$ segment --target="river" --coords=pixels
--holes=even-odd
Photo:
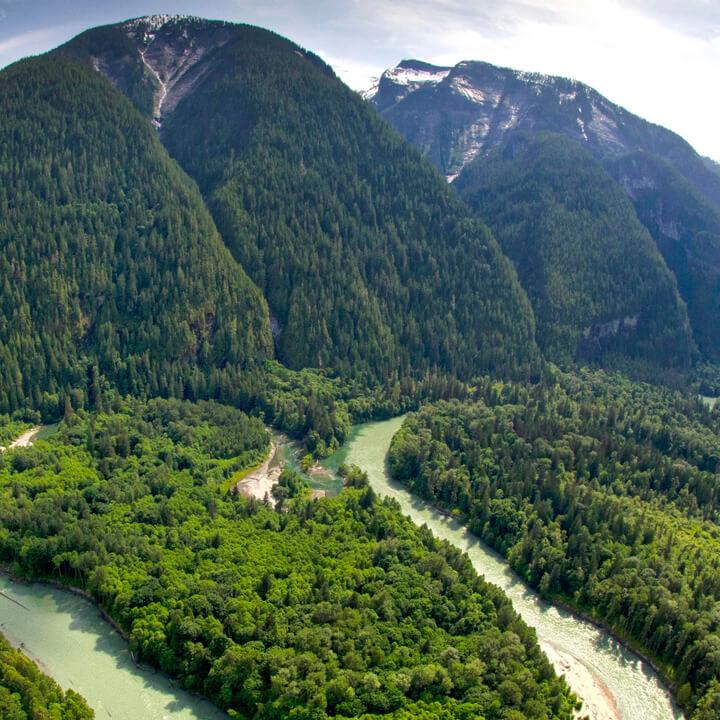
[[[487,580],[503,589],[524,621],[535,629],[541,646],[559,673],[564,674],[569,685],[585,702],[583,713],[589,713],[594,720],[672,720],[683,717],[674,705],[670,694],[650,667],[606,632],[564,610],[559,610],[545,602],[514,573],[502,557],[484,545],[458,522],[449,518],[411,494],[402,486],[390,480],[386,467],[386,457],[391,439],[402,423],[403,417],[356,426],[345,446],[328,460],[327,465],[334,469],[342,462],[357,465],[367,472],[371,485],[378,494],[394,498],[415,523],[427,525],[437,537],[447,540],[468,554],[477,572]]]
[[[355,426],[345,446],[324,463],[333,472],[342,462],[356,464],[366,471],[372,486],[379,494],[395,498],[415,523],[427,525],[435,534],[467,552],[477,572],[504,590],[526,623],[536,629],[539,642],[559,672],[565,674],[569,684],[585,701],[584,713],[589,713],[594,720],[671,720],[682,717],[653,670],[604,631],[546,603],[509,569],[505,560],[477,540],[456,521],[450,519],[389,480],[385,462],[389,445],[403,418]],[[165,676],[148,668],[137,667],[130,658],[125,641],[100,617],[96,608],[81,597],[40,584],[18,584],[0,575],[0,588],[25,606],[26,610],[0,596],[0,631],[36,661],[42,669],[64,688],[72,688],[81,693],[95,710],[97,720],[219,720],[228,717],[208,703],[181,691]],[[278,445],[284,459],[296,466],[296,451],[292,445],[284,441]],[[340,487],[336,479],[316,477],[312,484],[332,492]]]
[[[98,609],[82,597],[44,585],[16,583],[0,574],[0,590],[22,604],[26,609],[0,596],[0,630],[12,644],[20,647],[31,658],[64,689],[71,688],[83,695],[93,709],[97,720],[229,720],[227,716],[208,702],[182,691],[166,676],[147,667],[136,666],[130,656],[126,642],[99,616]]]

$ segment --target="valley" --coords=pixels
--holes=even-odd
[[[156,14],[89,28],[49,51],[0,69],[0,569],[0,632],[0,685],[0,718],[22,720],[202,720],[717,720],[720,716],[720,406],[720,177],[716,165],[673,132],[638,117],[582,82],[469,60],[441,66],[409,59],[386,71],[368,93],[352,91],[322,57],[270,29],[192,16]]]
[[[341,464],[356,465],[367,473],[370,486],[382,497],[389,497],[398,502],[400,511],[418,525],[430,528],[434,536],[447,541],[468,554],[476,572],[505,592],[524,621],[537,632],[539,644],[557,671],[584,702],[582,715],[594,720],[673,720],[683,717],[650,666],[616,641],[608,632],[544,601],[509,568],[507,561],[473,537],[459,522],[413,496],[388,476],[387,455],[392,439],[406,418],[401,416],[390,420],[354,426],[346,444],[323,463],[333,475]],[[1,597],[3,625],[0,630],[64,687],[71,687],[88,699],[98,718],[133,720],[139,711],[149,720],[191,720],[224,716],[202,701],[188,696],[161,674],[133,662],[125,643],[86,600],[41,584],[21,585],[3,577],[0,581],[0,589],[21,605],[10,606],[6,597]],[[283,443],[285,461],[278,458],[278,447],[273,443],[269,457],[256,472],[262,474],[271,461],[292,464],[299,447]],[[131,697],[136,699],[137,707],[126,701]]]

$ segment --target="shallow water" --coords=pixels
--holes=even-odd
[[[36,661],[43,671],[55,679],[63,689],[71,688],[83,695],[95,712],[97,720],[227,720],[227,716],[208,702],[184,692],[163,674],[145,666],[137,667],[130,657],[127,644],[99,614],[96,607],[79,596],[43,585],[15,583],[5,576],[0,576],[0,590],[22,604],[23,608],[0,595],[0,630],[8,639]]]
[[[502,557],[484,545],[458,522],[449,518],[411,494],[402,486],[391,481],[386,469],[386,456],[392,437],[401,426],[403,417],[356,426],[345,446],[328,460],[328,467],[336,468],[341,462],[358,465],[367,473],[372,487],[380,494],[394,498],[415,523],[427,525],[437,537],[445,539],[467,552],[476,570],[488,580],[503,589],[525,622],[536,629],[541,646],[550,647],[575,667],[575,672],[569,671],[565,677],[576,692],[587,688],[587,678],[596,686],[596,700],[600,704],[604,691],[609,694],[621,720],[670,720],[683,717],[674,705],[671,696],[652,669],[636,655],[625,648],[608,633],[564,610],[560,610],[545,602],[514,573]],[[604,717],[599,710],[597,717]]]

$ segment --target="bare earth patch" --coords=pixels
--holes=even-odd
[[[7,449],[12,449],[20,447],[27,447],[31,445],[42,430],[44,426],[36,426],[23,433],[13,441],[12,441],[8,447],[0,446],[0,452],[3,452]]]
[[[266,496],[272,503],[272,488],[277,483],[285,462],[277,457],[277,446],[275,442],[271,442],[270,450],[266,459],[262,464],[239,481],[235,486],[236,491],[247,497],[253,497],[259,500],[264,500]]]
[[[575,694],[583,701],[583,707],[578,716],[583,717],[587,716],[592,720],[621,720],[620,714],[613,697],[608,688],[599,682],[590,670],[578,659],[569,653],[563,652],[550,643],[541,641],[540,645],[553,666],[558,675],[564,676],[567,683]]]

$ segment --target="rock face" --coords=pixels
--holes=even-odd
[[[465,61],[452,68],[435,66],[406,59],[395,68],[385,71],[376,86],[364,95],[402,135],[422,150],[451,181],[478,155],[502,144],[515,130],[556,132],[567,136],[581,144],[597,158],[604,159],[642,150],[660,156],[711,201],[720,205],[720,174],[716,164],[700,157],[684,139],[668,130],[645,121],[612,102],[590,87],[574,80],[498,67],[484,62]]]
[[[176,15],[153,15],[127,21],[119,25],[87,31],[60,49],[61,53],[90,60],[94,68],[110,79],[112,83],[131,98],[145,114],[150,114],[156,126],[160,127],[164,118],[173,112],[179,102],[210,73],[216,65],[218,51],[234,37],[236,26],[230,23]]]

